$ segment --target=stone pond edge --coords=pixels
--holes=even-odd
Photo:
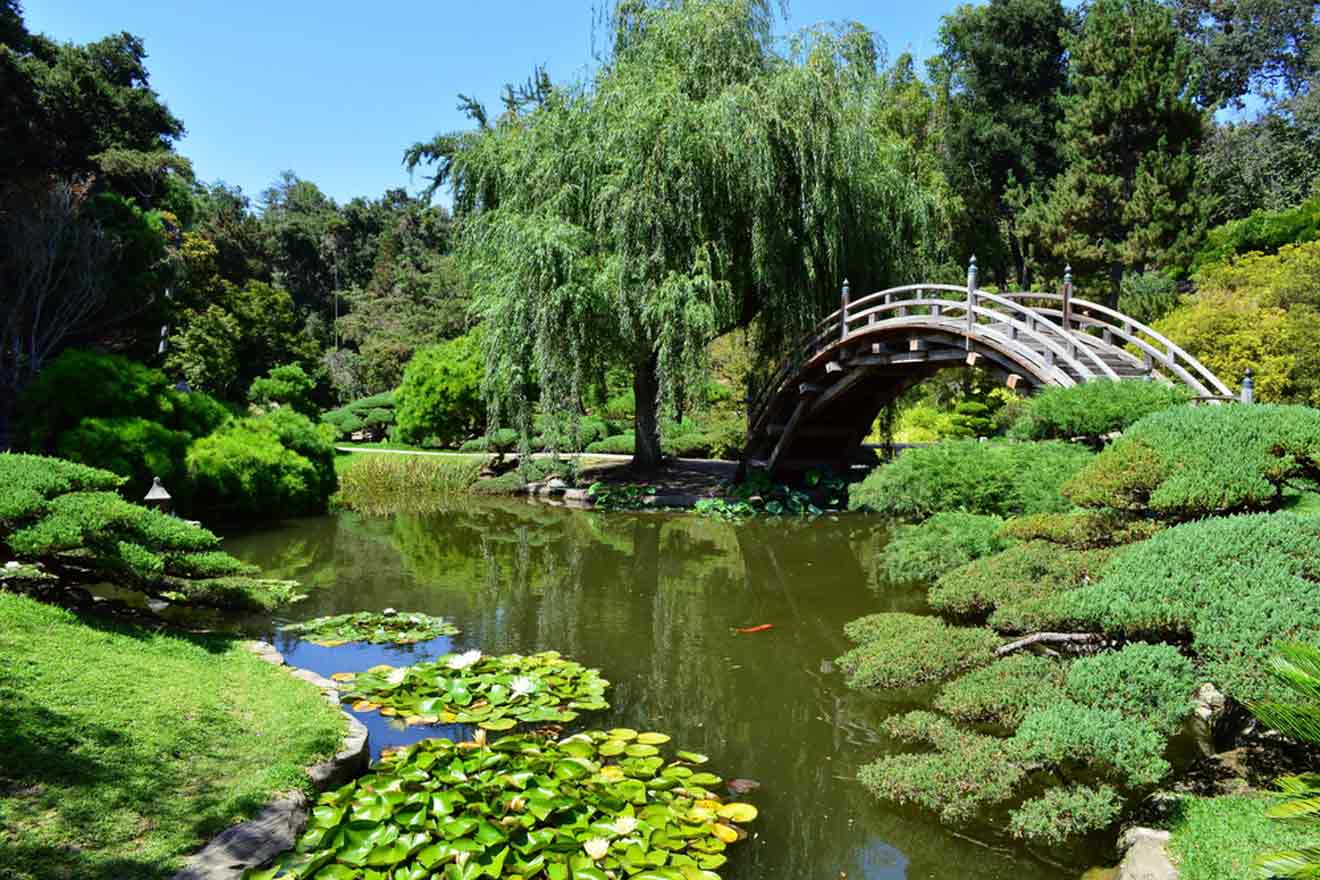
[[[173,880],[238,880],[246,869],[257,867],[292,847],[307,825],[310,809],[309,800],[300,790],[278,797],[254,818],[224,830],[188,859],[183,869],[174,875]],[[339,709],[347,720],[347,728],[338,752],[331,758],[307,768],[306,773],[314,789],[321,792],[342,786],[366,772],[370,763],[368,731],[362,723],[342,708],[337,684],[311,671],[287,665],[282,655],[270,643],[249,642],[246,647],[264,661],[287,670],[290,675],[318,687],[327,701]]]

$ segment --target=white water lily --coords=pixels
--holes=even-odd
[[[625,815],[617,818],[614,824],[614,829],[618,835],[625,836],[631,834],[637,827],[637,821],[635,817]]]
[[[526,676],[520,676],[513,679],[510,683],[510,689],[514,698],[531,695],[536,689],[536,684],[534,680]]]
[[[20,568],[21,564],[17,561],[7,561],[4,566],[6,570],[16,570]]]
[[[406,667],[401,667],[395,669],[388,674],[386,678],[387,683],[394,686],[401,684],[406,676],[408,671]]]
[[[605,857],[609,850],[610,846],[609,841],[602,838],[594,838],[584,843],[584,849],[587,855],[594,860],[599,860]]]
[[[449,669],[458,670],[464,669],[478,662],[482,657],[482,651],[475,649],[464,652],[464,653],[450,657],[446,664]]]

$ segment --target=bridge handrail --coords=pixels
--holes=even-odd
[[[1147,325],[1106,306],[1087,300],[1073,297],[1070,304],[1074,312],[1072,318],[1080,322],[1075,310],[1084,309],[1088,313],[1085,317],[1093,317],[1093,313],[1098,313],[1113,320],[1099,323],[1117,334],[1126,341],[1133,343],[1180,377],[1208,395],[1214,390],[1225,396],[1233,396],[1233,392],[1198,360],[1166,337]],[[1005,298],[1020,299],[1038,299],[1062,303],[1064,298],[1061,294],[1025,292],[1004,293]],[[1141,335],[1146,336],[1165,348],[1163,352],[1143,339]],[[1199,380],[1188,373],[1188,368],[1199,376]],[[1186,362],[1185,368],[1178,360]]]
[[[1001,320],[1014,315],[1018,320],[1008,322],[1021,330],[1025,330],[1066,363],[1071,362],[1084,379],[1095,378],[1097,374],[1114,379],[1119,378],[1109,364],[1089,347],[1079,342],[1057,325],[1045,320],[1034,310],[993,293],[977,289],[971,297],[975,304],[988,302],[1003,309],[982,311],[973,306],[973,313]],[[950,285],[907,285],[870,294],[850,304],[847,321],[851,322],[892,308],[911,307],[921,305],[912,299],[893,300],[895,295],[932,289],[962,294],[960,299],[938,300],[936,304],[955,313],[961,312],[966,318],[968,296],[967,289]],[[863,308],[881,297],[886,305],[879,307]]]

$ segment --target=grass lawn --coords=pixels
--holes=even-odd
[[[83,622],[74,614],[0,591],[0,703],[6,710],[0,733],[0,875],[9,880],[127,880],[169,878],[189,853],[222,828],[258,812],[278,792],[307,787],[303,769],[337,749],[345,725],[342,716],[316,689],[257,659],[234,640],[159,634],[126,626]]]
[[[1180,871],[1180,880],[1224,880],[1249,877],[1252,860],[1259,852],[1292,848],[1308,842],[1320,842],[1320,831],[1313,826],[1299,825],[1267,818],[1264,813],[1271,800],[1263,797],[1228,796],[1213,798],[1189,797],[1182,802],[1183,810],[1171,827],[1171,850]]]

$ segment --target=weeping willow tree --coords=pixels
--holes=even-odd
[[[588,84],[551,86],[541,72],[524,88],[505,91],[505,112],[493,123],[476,107],[477,130],[415,146],[405,159],[410,167],[434,162],[436,184],[452,188],[458,231],[457,258],[470,280],[476,317],[485,324],[486,384],[495,412],[527,432],[533,405],[560,415],[577,410],[589,379],[616,365],[631,371],[635,397],[635,465],[651,468],[660,461],[659,407],[704,384],[706,346],[717,336],[737,327],[756,326],[761,356],[771,358],[836,304],[844,277],[873,288],[926,273],[943,238],[940,199],[914,170],[913,148],[884,125],[885,80],[875,70],[879,54],[871,35],[855,26],[806,32],[778,50],[771,34],[775,9],[765,0],[691,0],[649,3],[633,1],[615,8],[613,49]]]

